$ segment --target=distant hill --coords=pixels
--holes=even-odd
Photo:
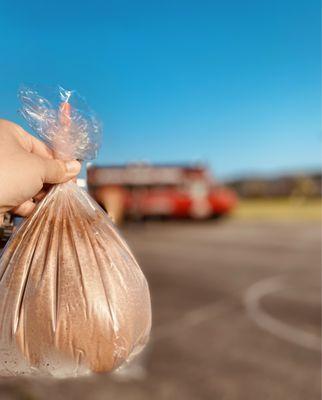
[[[225,182],[225,184],[235,190],[240,197],[249,198],[281,197],[287,197],[291,196],[298,197],[320,197],[322,190],[321,184],[322,176],[321,172],[306,174],[288,174],[275,177],[266,178],[256,177],[250,177],[242,179],[232,180]]]

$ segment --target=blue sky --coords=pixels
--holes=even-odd
[[[320,50],[320,2],[315,0],[286,0],[176,1],[110,0],[40,2],[36,1],[0,1],[0,116],[22,123],[17,113],[18,104],[16,93],[20,84],[61,85],[67,88],[76,89],[87,98],[88,102],[99,115],[104,125],[104,139],[98,163],[119,163],[135,161],[168,162],[207,162],[221,179],[240,175],[313,169],[319,166],[321,153]]]

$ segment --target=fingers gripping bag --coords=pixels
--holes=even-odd
[[[14,375],[29,374],[62,377],[87,375],[92,372],[107,372],[115,369],[138,353],[147,342],[151,326],[151,311],[149,289],[145,278],[129,248],[116,229],[107,215],[85,191],[71,181],[66,183],[54,185],[32,214],[15,232],[5,248],[0,261],[0,375]],[[24,88],[20,90],[21,112],[29,124],[54,152],[56,158],[88,160],[95,158],[99,146],[101,129],[95,117],[76,93],[59,87],[53,102],[40,96],[36,90]]]

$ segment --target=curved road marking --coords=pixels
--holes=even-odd
[[[283,282],[281,276],[278,276],[260,281],[251,286],[246,292],[245,299],[246,310],[249,316],[258,326],[276,336],[287,341],[314,351],[321,351],[321,338],[313,334],[301,330],[287,324],[269,315],[261,308],[260,299],[269,294],[284,290],[288,287]]]

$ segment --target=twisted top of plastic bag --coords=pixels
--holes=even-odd
[[[21,107],[20,112],[29,125],[51,149],[53,149],[57,158],[66,159],[90,160],[96,158],[101,140],[101,126],[94,114],[88,107],[83,98],[74,91],[66,90],[59,86],[48,96],[44,97],[40,95],[37,89],[24,86],[19,89],[18,96],[21,102]]]

